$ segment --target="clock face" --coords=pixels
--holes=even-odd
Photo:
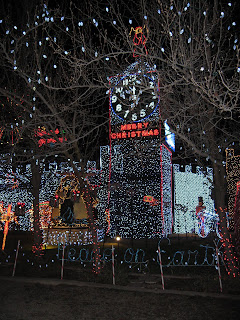
[[[110,101],[112,110],[120,119],[126,122],[140,122],[144,120],[150,116],[158,107],[159,103],[159,93],[157,77],[153,75],[135,74],[121,77],[115,84],[111,91]]]

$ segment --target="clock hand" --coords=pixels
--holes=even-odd
[[[137,106],[136,105],[135,102],[131,103],[131,109],[133,109]]]

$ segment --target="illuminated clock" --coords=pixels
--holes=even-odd
[[[145,74],[140,73],[136,74],[123,76],[117,79],[114,84],[110,92],[110,100],[111,108],[115,115],[125,122],[140,122],[144,120],[150,116],[157,109],[159,105],[159,92],[158,81],[156,75],[151,74],[147,75]]]

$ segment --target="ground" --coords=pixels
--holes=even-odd
[[[16,276],[16,280],[9,277],[2,277],[0,280],[0,293],[1,309],[0,320],[49,320],[53,319],[64,320],[105,319],[123,320],[136,319],[141,320],[149,319],[170,320],[183,319],[232,320],[239,319],[240,309],[240,298],[233,299],[224,297],[214,297],[210,295],[205,297],[170,293],[161,293],[134,291],[116,290],[108,288],[97,288],[93,286],[82,286],[68,285],[66,280],[62,281],[58,280],[53,283],[49,280],[45,279],[44,283],[38,283],[33,279],[24,282],[24,278],[20,281]],[[48,286],[46,280],[50,282]]]
[[[106,262],[102,263],[101,273],[97,276],[93,273],[90,255],[85,257],[87,250],[91,251],[91,246],[68,248],[65,253],[65,259],[63,279],[61,281],[61,253],[58,258],[58,248],[46,248],[41,256],[37,258],[31,251],[31,241],[27,238],[22,238],[14,278],[13,274],[17,243],[20,235],[18,234],[11,238],[10,233],[4,253],[0,251],[0,320],[64,320],[100,319],[121,320],[137,319],[182,320],[216,320],[234,320],[240,319],[240,277],[234,278],[227,275],[224,265],[221,266],[223,293],[220,293],[219,278],[215,263],[211,264],[215,250],[209,238],[205,241],[192,238],[178,237],[171,240],[171,247],[168,242],[160,244],[165,253],[163,262],[169,261],[168,257],[173,257],[178,250],[185,251],[184,259],[188,258],[187,252],[198,250],[198,265],[193,267],[179,266],[179,256],[175,258],[175,264],[170,267],[165,266],[163,270],[164,274],[165,290],[163,290],[159,265],[156,261],[157,241],[135,241],[115,243],[115,264],[116,286],[112,284],[112,270],[111,249],[112,243],[105,242],[101,248],[101,252],[106,249],[108,253]],[[135,263],[136,253],[140,247],[144,250],[147,256],[138,256],[138,261],[149,261],[149,263],[144,262],[139,271],[139,263]],[[134,255],[125,255],[128,248],[133,248]],[[205,249],[209,242],[212,248],[207,255]],[[85,262],[79,260],[81,249],[86,253],[81,255]],[[73,259],[73,253],[76,248],[76,260]],[[210,265],[203,263],[207,257]]]

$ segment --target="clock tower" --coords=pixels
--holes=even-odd
[[[171,152],[161,141],[160,100],[159,81],[156,68],[151,67],[140,59],[128,67],[123,73],[110,78],[109,83],[110,87],[109,94],[109,121],[110,145],[108,149],[104,149],[108,154],[109,167],[108,188],[108,202],[106,211],[107,231],[112,237],[118,234],[123,238],[157,238],[172,232],[172,194],[171,189],[172,173]]]
[[[142,122],[158,109],[159,101],[159,93],[158,82],[156,74],[149,72],[149,74],[146,74],[139,69],[137,73],[129,74],[128,73],[111,79],[110,82],[112,88],[111,90],[110,101],[111,109],[116,116],[123,122]]]

